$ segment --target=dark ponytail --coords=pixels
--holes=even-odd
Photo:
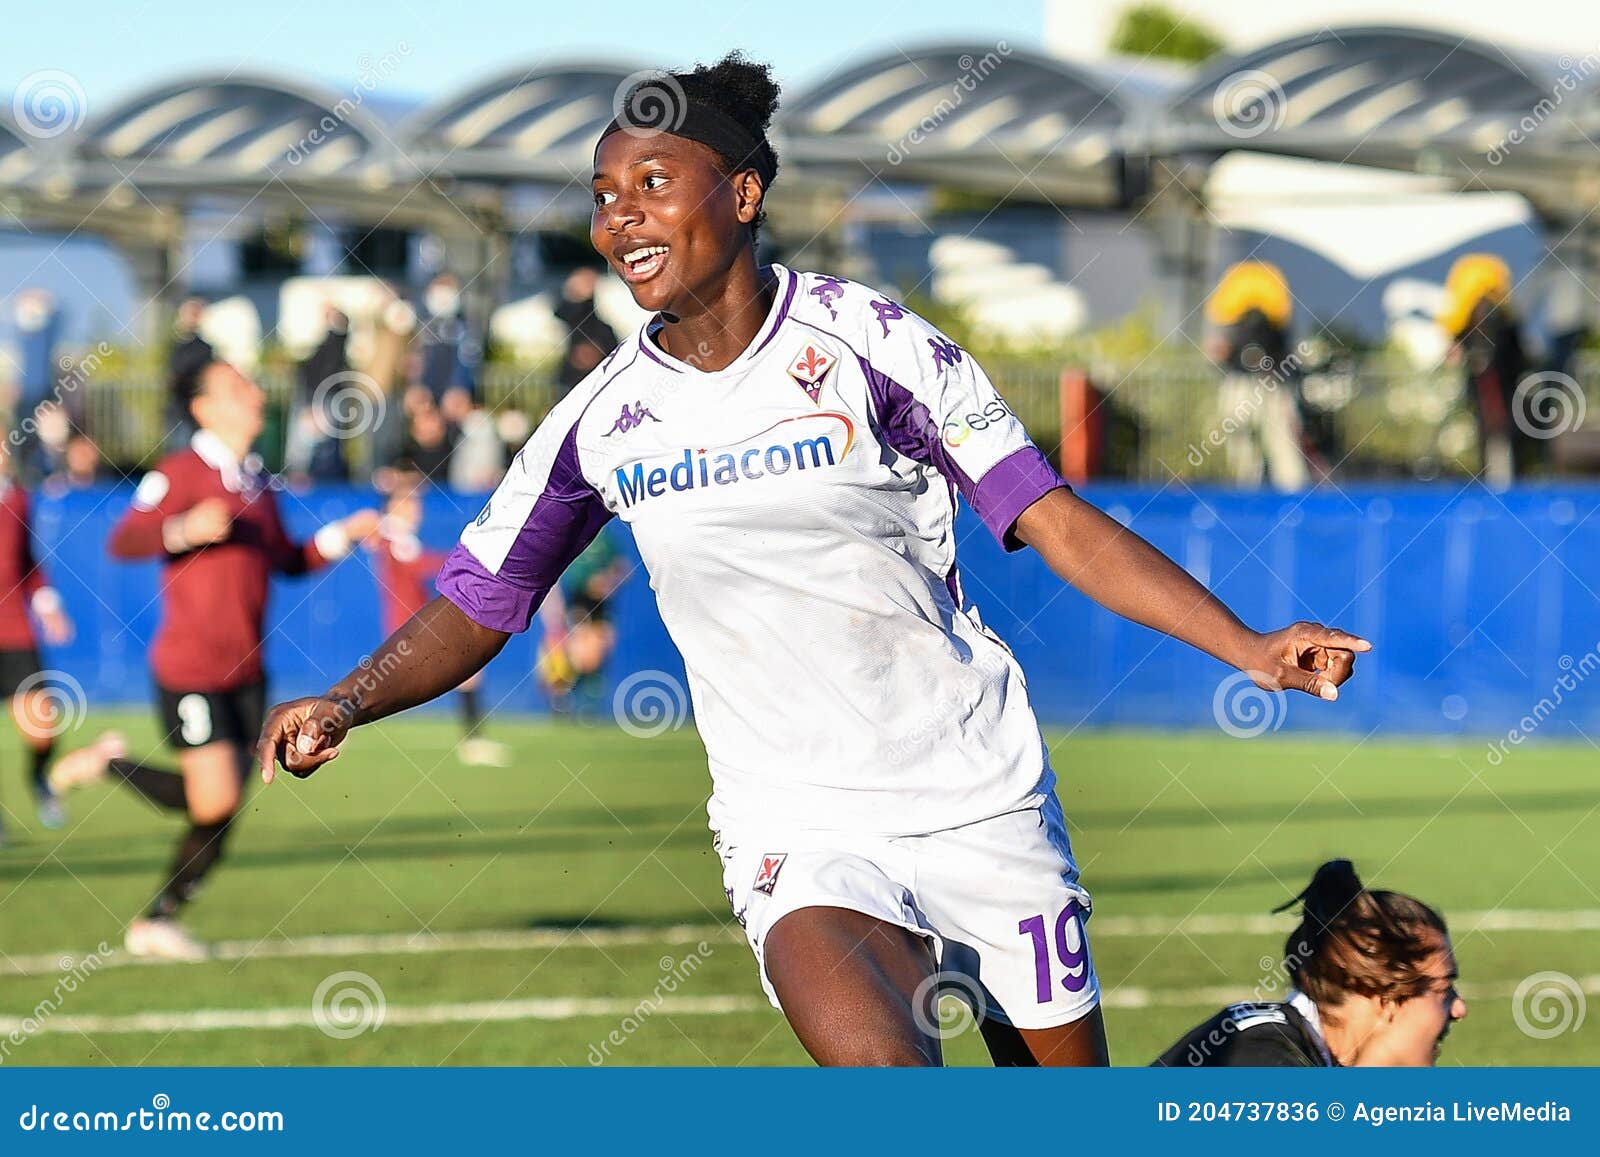
[[[1423,967],[1428,959],[1444,947],[1447,930],[1444,920],[1431,908],[1412,897],[1393,892],[1366,890],[1349,860],[1333,860],[1320,866],[1309,885],[1299,895],[1274,911],[1301,905],[1301,922],[1286,940],[1284,969],[1295,985],[1321,1008],[1336,1008],[1348,994],[1379,997],[1399,1002],[1421,995],[1437,982]]]

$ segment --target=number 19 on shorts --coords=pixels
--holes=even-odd
[[[1088,957],[1081,907],[1077,901],[1070,901],[1055,918],[1052,930],[1046,914],[1042,913],[1018,921],[1018,935],[1031,937],[1036,971],[1036,992],[1038,1003],[1049,1004],[1057,993],[1054,974],[1058,965],[1061,971],[1059,983],[1061,989],[1075,994],[1083,990],[1089,980]]]

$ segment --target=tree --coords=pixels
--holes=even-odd
[[[1162,58],[1194,63],[1202,62],[1223,49],[1222,41],[1202,24],[1190,20],[1159,3],[1140,3],[1124,10],[1111,36],[1109,51],[1118,54]]]

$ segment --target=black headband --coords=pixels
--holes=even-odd
[[[764,188],[769,188],[778,170],[775,153],[765,137],[756,135],[715,106],[685,96],[669,77],[658,82],[646,81],[626,94],[623,111],[602,132],[596,147],[614,132],[623,131],[642,138],[662,133],[698,142],[714,150],[731,165],[734,171],[753,168],[761,179]]]

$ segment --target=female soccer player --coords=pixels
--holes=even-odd
[[[263,396],[257,385],[227,362],[213,361],[179,379],[179,400],[199,427],[189,447],[168,457],[142,479],[131,506],[112,531],[108,549],[115,559],[163,559],[162,619],[150,651],[162,732],[178,754],[179,772],[125,759],[121,737],[109,732],[93,744],[61,758],[50,778],[59,791],[103,780],[109,770],[156,807],[186,816],[189,824],[164,883],[144,917],[129,924],[125,941],[131,955],[203,960],[208,951],[175,920],[220,858],[229,829],[240,807],[265,703],[260,647],[271,573],[301,574],[344,556],[379,524],[376,511],[364,510],[321,528],[309,543],[291,541],[279,517],[274,482],[250,448],[261,432]]]
[[[1283,967],[1294,986],[1287,1002],[1239,1003],[1226,1008],[1185,1035],[1154,1063],[1164,1067],[1215,1067],[1432,1066],[1453,1023],[1466,1015],[1466,1005],[1456,989],[1457,969],[1445,922],[1432,908],[1405,894],[1365,889],[1349,860],[1323,863],[1306,889],[1279,910],[1301,903],[1301,921],[1286,941]]]
[[[1105,1064],[1106,1045],[1083,927],[1090,905],[1073,860],[1045,749],[1016,658],[983,624],[956,570],[954,517],[958,493],[1009,550],[1031,545],[1066,579],[1111,609],[1197,645],[1271,686],[1333,699],[1366,641],[1305,622],[1265,635],[1247,628],[1178,566],[1070,492],[968,354],[901,305],[861,284],[756,262],[756,234],[778,164],[765,134],[779,95],[767,69],[733,57],[627,94],[630,111],[667,98],[665,131],[615,121],[596,145],[591,240],[653,317],[550,411],[446,564],[433,599],[361,668],[317,698],[284,703],[270,712],[259,751],[266,780],[277,762],[302,777],[336,756],[349,729],[441,695],[484,664],[529,623],[547,590],[611,516],[630,523],[667,627],[684,658],[715,788],[709,809],[728,895],[755,952],[763,984],[814,1059],[827,1064],[937,1064],[942,1056],[930,1009],[942,982],[982,999],[986,1040],[999,1063]]]

